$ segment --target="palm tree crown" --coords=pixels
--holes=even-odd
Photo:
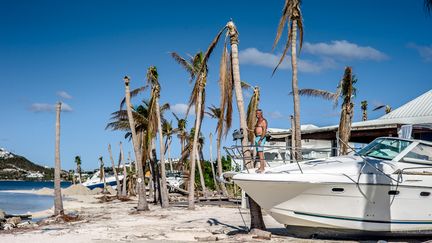
[[[277,45],[279,40],[286,25],[288,29],[288,38],[285,44],[284,50],[282,55],[276,67],[273,69],[273,75],[277,69],[284,59],[286,54],[290,47],[293,40],[293,33],[298,27],[299,37],[299,46],[301,50],[303,42],[303,21],[300,7],[301,3],[301,0],[286,0],[282,11],[282,15],[278,25],[277,32],[273,45],[272,49],[274,50]],[[296,24],[296,29],[292,28],[294,23]]]

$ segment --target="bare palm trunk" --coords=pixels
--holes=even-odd
[[[61,171],[60,150],[60,119],[61,107],[61,103],[59,102],[56,107],[56,128],[55,149],[55,161],[54,182],[54,215],[63,215],[64,213],[62,198],[61,191],[61,179],[60,175]]]
[[[127,180],[127,171],[124,156],[122,145],[122,142],[120,142],[120,158],[122,162],[123,166],[123,178],[122,187],[122,191],[121,195],[124,197],[128,196],[127,195],[127,184],[126,186]]]
[[[171,145],[172,139],[167,137],[168,141],[166,142],[168,142],[167,145],[168,155],[168,159],[170,167],[170,170],[173,171],[173,165],[171,155]]]
[[[238,49],[238,33],[234,24],[231,20],[230,22],[226,23],[229,30],[231,49],[232,58],[231,63],[232,61],[233,80],[236,97],[238,111],[239,111],[240,126],[243,131],[243,135],[242,144],[245,149],[248,145],[248,132],[247,128],[246,115],[244,109],[244,102],[242,92],[240,74],[239,66]],[[248,154],[250,154],[249,150],[245,151]]]
[[[206,199],[207,197],[207,190],[205,184],[205,180],[203,174],[202,166],[201,165],[201,160],[198,151],[196,151],[196,160],[199,174],[200,182],[202,189],[203,195]]]
[[[291,128],[291,144],[290,157],[291,163],[295,161],[293,160],[296,160],[295,153],[296,149],[295,144],[295,134],[294,130],[295,130],[294,116],[292,115],[290,116]]]
[[[353,114],[352,111],[353,105],[349,102],[345,104],[344,103],[342,108],[340,121],[339,128],[339,137],[342,142],[341,141],[340,148],[340,154],[343,155],[347,155],[349,147],[348,146],[349,141],[351,132],[351,126]]]
[[[218,191],[219,194],[220,192],[219,187],[216,180],[216,175],[213,161],[212,152],[212,146],[213,136],[211,132],[209,135],[209,149],[210,161],[209,161],[211,166],[212,174],[213,179],[216,191]]]
[[[180,139],[181,147],[181,153],[183,153],[184,149],[184,141],[183,134],[182,134]]]
[[[81,168],[81,167],[82,166],[78,165],[78,175],[79,183],[82,184]]]
[[[109,143],[108,149],[109,153],[112,166],[113,171],[116,181],[116,187],[117,197],[120,196],[120,183],[117,172],[114,161],[112,154],[111,146]]]
[[[362,120],[365,121],[368,119],[367,116],[367,112],[368,111],[364,110],[363,109]]]
[[[301,144],[301,137],[300,114],[300,100],[298,90],[297,64],[297,54],[296,50],[297,44],[297,21],[295,18],[292,22],[291,54],[292,72],[292,91],[293,95],[294,113],[294,128],[295,150],[295,157],[298,161],[302,159]]]
[[[241,86],[240,72],[239,68],[238,47],[238,33],[234,24],[231,20],[227,24],[229,31],[232,55],[232,64],[234,85],[235,93],[236,93],[237,107],[239,112],[240,126],[243,131],[243,140],[242,138],[243,152],[244,156],[250,160],[251,156],[250,154],[250,150],[247,149],[248,145],[248,133],[247,126],[246,117],[244,109],[244,104]],[[251,219],[251,229],[255,228],[262,229],[266,228],[263,220],[260,206],[251,198],[248,196],[249,200]],[[254,165],[250,161],[246,161],[247,165],[244,165],[250,167]]]
[[[102,158],[102,156],[100,160],[101,162],[101,169],[100,171],[103,183],[103,191],[104,197],[107,192],[107,187],[106,183],[105,170],[104,164]]]
[[[203,97],[202,99],[203,89],[203,77],[200,77],[199,84],[197,101],[196,114],[195,126],[195,130],[192,147],[192,150],[190,154],[190,166],[189,185],[188,192],[189,190],[188,199],[188,209],[193,210],[195,207],[195,176],[196,162],[196,158],[198,143],[198,138],[200,130],[201,124],[201,117],[202,103]]]
[[[159,138],[160,154],[160,160],[161,180],[161,198],[162,208],[170,207],[169,206],[169,201],[167,187],[166,174],[164,149],[165,149],[163,142],[163,135],[162,131],[161,120],[159,102],[159,98],[156,98],[156,112],[158,127]]]
[[[221,147],[221,142],[220,138],[217,138],[217,166],[218,176],[221,177],[223,172],[222,164]],[[227,197],[228,197],[228,193],[224,183],[222,182],[220,182],[220,186],[222,190],[223,195]]]
[[[125,94],[127,107],[127,111],[130,128],[132,135],[132,139],[135,155],[135,159],[137,167],[138,173],[138,189],[137,187],[138,193],[138,202],[137,211],[145,211],[149,210],[146,198],[144,182],[144,173],[141,159],[142,157],[135,128],[135,122],[133,117],[132,112],[130,97],[130,89],[129,84],[130,80],[127,76],[124,78],[125,84]]]

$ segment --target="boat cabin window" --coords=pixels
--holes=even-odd
[[[401,152],[409,146],[412,142],[404,140],[395,139],[387,138],[378,138],[369,144],[357,153],[360,155],[372,157],[380,159],[391,160],[397,156]]]
[[[402,158],[403,163],[404,162],[414,163],[427,164],[432,164],[432,146],[421,144],[421,143],[416,146]]]

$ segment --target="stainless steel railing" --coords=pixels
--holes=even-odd
[[[301,167],[299,163],[304,160],[309,160],[329,157],[338,149],[334,147],[318,148],[310,148],[294,149],[288,146],[272,145],[266,145],[262,146],[252,145],[244,146],[238,145],[234,145],[229,147],[223,147],[227,155],[232,159],[239,169],[239,170],[243,170],[244,168],[253,167],[260,161],[257,154],[257,149],[258,147],[263,150],[265,162],[270,167],[277,165],[293,163],[297,163],[299,167],[300,171],[302,171]],[[295,158],[294,154],[301,151],[302,160],[298,161]],[[248,166],[251,162],[253,166]]]

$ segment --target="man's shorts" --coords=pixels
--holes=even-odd
[[[255,139],[256,151],[258,152],[262,152],[264,151],[264,147],[261,147],[265,145],[266,141],[266,137],[262,138],[264,139],[262,140],[260,145],[258,144],[260,139],[261,139],[261,136],[256,136]]]

